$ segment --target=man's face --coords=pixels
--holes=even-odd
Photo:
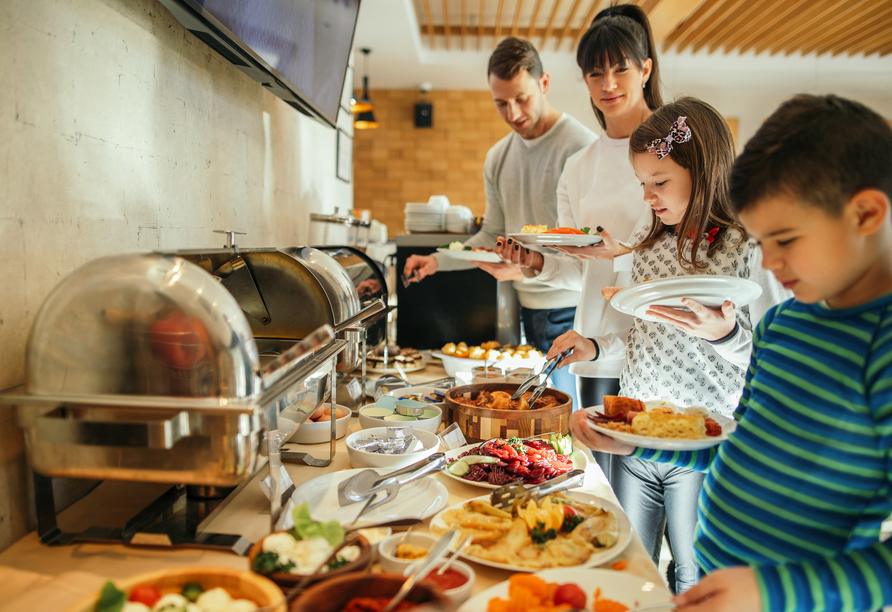
[[[525,139],[530,139],[543,135],[545,126],[542,120],[545,113],[545,97],[548,87],[548,75],[544,73],[540,79],[533,78],[528,71],[522,69],[515,77],[509,80],[502,80],[494,75],[490,75],[490,88],[496,108],[502,118],[510,125],[512,129]]]
[[[762,267],[770,271],[785,288],[791,290],[797,300],[807,303],[814,303],[825,300],[833,307],[847,307],[853,287],[863,274],[860,263],[869,259],[864,252],[864,242],[858,232],[858,220],[852,216],[857,213],[848,206],[839,217],[830,215],[820,208],[803,204],[785,194],[764,199],[740,213],[739,217],[750,235],[760,243],[763,259]]]

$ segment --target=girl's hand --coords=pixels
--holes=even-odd
[[[603,241],[597,245],[584,247],[551,246],[556,250],[583,260],[600,259],[611,260],[618,256],[631,252],[631,249],[621,245],[613,239],[607,231],[602,228],[598,228],[598,232]]]
[[[597,357],[597,349],[592,340],[585,338],[573,330],[569,330],[556,338],[548,352],[546,358],[550,360],[555,358],[561,353],[568,349],[573,348],[573,353],[564,358],[559,367],[563,368],[574,362],[585,361],[591,361]]]
[[[521,245],[512,239],[507,239],[503,237],[499,237],[496,241],[494,251],[504,262],[520,267],[531,268],[537,272],[541,272],[544,264],[544,258],[541,253],[529,249]]]
[[[711,341],[715,341],[726,337],[733,331],[736,324],[735,306],[731,301],[725,301],[720,310],[709,308],[690,298],[685,298],[681,301],[691,312],[684,311],[673,307],[652,305],[648,307],[646,313],[687,333]]]
[[[759,588],[752,568],[741,566],[717,570],[703,578],[699,583],[685,593],[674,598],[677,607],[676,612],[761,612],[762,608]]]
[[[581,442],[590,449],[598,451],[621,455],[629,455],[634,451],[635,447],[624,443],[619,442],[607,436],[594,431],[587,424],[588,413],[581,409],[571,414],[569,426],[570,431],[575,439]]]

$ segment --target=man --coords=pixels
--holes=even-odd
[[[488,67],[489,84],[496,109],[513,131],[494,145],[487,154],[484,167],[486,209],[481,230],[464,244],[471,246],[493,248],[498,237],[520,232],[524,224],[555,226],[557,221],[557,183],[567,158],[595,140],[595,135],[575,119],[556,110],[546,99],[550,77],[544,71],[536,49],[527,40],[508,38],[501,42],[491,56]],[[554,288],[525,279],[519,268],[507,263],[475,263],[500,281],[513,281],[518,294],[527,342],[546,353],[555,338],[572,328],[580,292]],[[419,280],[440,271],[467,269],[462,263],[437,254],[429,256],[412,255],[406,262],[404,273],[409,276],[417,270]],[[569,394],[577,406],[574,378],[566,368],[555,372],[552,378],[557,388]]]

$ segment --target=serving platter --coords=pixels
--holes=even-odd
[[[664,603],[668,604],[671,600],[671,594],[663,585],[626,573],[603,569],[555,568],[534,573],[547,581],[563,584],[570,583],[576,584],[586,595],[586,610],[591,610],[593,605],[593,595],[596,588],[601,588],[600,598],[613,600],[623,604],[630,608]],[[509,584],[507,580],[494,585],[472,597],[459,607],[458,612],[487,612],[489,601],[495,597],[507,599]]]
[[[593,553],[586,562],[576,567],[592,567],[606,563],[615,558],[622,553],[631,541],[632,531],[629,519],[619,506],[592,494],[579,491],[570,491],[565,494],[578,501],[588,503],[612,512],[616,515],[618,527],[618,538],[615,544],[609,548]],[[460,556],[470,561],[499,569],[518,572],[534,572],[538,569],[487,560],[470,555],[466,552]],[[432,533],[436,530],[445,531],[449,528],[443,519],[443,515],[449,510],[461,508],[469,499],[464,502],[453,505],[440,511],[431,519],[430,526]],[[472,499],[489,502],[491,496],[485,495]],[[558,568],[562,571],[567,571],[568,568]]]
[[[434,478],[422,477],[401,487],[393,500],[367,512],[352,526],[359,527],[394,520],[412,518],[425,519],[437,513],[447,505],[449,495],[445,486]],[[307,503],[313,519],[319,521],[337,521],[345,526],[350,525],[363,507],[364,503],[355,503],[344,506],[339,506],[337,486],[343,481],[364,470],[362,469],[348,469],[316,477],[298,486],[292,495],[294,504]],[[391,469],[375,468],[382,476],[394,470]]]
[[[571,453],[570,458],[574,469],[585,470],[589,464],[588,453],[587,449],[578,448],[574,446],[573,452]],[[465,484],[486,489],[494,489],[499,488],[499,485],[493,485],[487,482],[477,482],[468,480],[452,474],[447,470],[443,469],[442,474],[451,479]],[[455,459],[460,455],[468,451],[481,446],[481,444],[470,444],[446,452],[447,463]]]
[[[639,447],[657,450],[686,451],[701,450],[715,446],[727,440],[730,433],[736,430],[737,422],[733,419],[721,415],[710,413],[709,417],[713,418],[722,428],[722,435],[697,439],[683,439],[651,437],[617,431],[603,427],[586,418],[586,422],[590,428],[617,441]],[[602,405],[582,409],[591,414],[604,414]]]
[[[508,234],[508,237],[525,246],[556,246],[579,247],[591,246],[599,244],[603,241],[599,235],[595,234],[549,234],[545,233],[533,234],[515,233],[517,234]]]
[[[614,295],[610,303],[616,310],[648,321],[661,322],[660,320],[645,313],[651,305],[667,306],[688,310],[682,302],[682,298],[690,298],[710,308],[720,308],[727,299],[739,307],[745,305],[758,298],[762,292],[761,286],[750,280],[732,276],[698,275],[696,276],[682,276],[648,281],[631,287],[623,288]]]
[[[453,250],[445,248],[438,248],[437,252],[456,260],[473,261],[479,261],[489,263],[503,263],[502,259],[493,252],[488,251]]]

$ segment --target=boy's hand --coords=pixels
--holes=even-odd
[[[571,432],[574,438],[589,448],[596,451],[606,452],[619,455],[629,455],[634,451],[635,447],[624,443],[619,442],[607,436],[594,431],[590,428],[586,422],[588,416],[585,410],[579,410],[571,414],[569,426]]]
[[[742,566],[717,570],[703,578],[699,583],[685,593],[674,598],[677,607],[676,612],[761,612],[762,606],[759,588],[752,568]]]
[[[652,305],[648,307],[646,313],[687,333],[711,341],[715,341],[726,337],[733,331],[736,324],[735,306],[731,301],[725,301],[720,310],[709,308],[690,298],[683,298],[682,303],[691,310],[689,312],[672,307]]]

